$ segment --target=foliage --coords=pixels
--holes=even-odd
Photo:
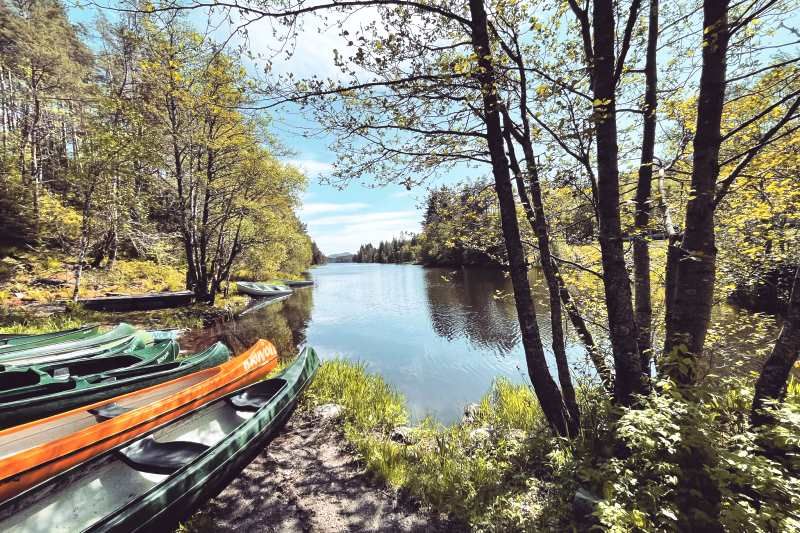
[[[496,198],[488,184],[480,182],[467,182],[443,186],[430,190],[424,203],[422,233],[405,238],[394,238],[390,241],[381,241],[376,248],[372,243],[363,244],[353,258],[353,262],[372,263],[419,263],[428,266],[502,266],[506,263]],[[531,234],[528,228],[526,235]]]
[[[542,491],[546,484],[528,476],[535,460],[544,456],[545,444],[549,439],[541,412],[530,389],[501,380],[497,382],[492,392],[483,399],[472,422],[445,428],[429,418],[413,429],[412,444],[401,444],[390,439],[392,429],[406,423],[408,418],[402,398],[378,376],[366,373],[364,365],[336,360],[324,362],[306,396],[311,405],[335,403],[345,406],[345,435],[354,445],[368,469],[395,487],[404,489],[437,512],[447,514],[454,520],[484,531],[506,531],[510,529],[535,529],[535,525],[541,525]]]
[[[800,405],[793,401],[781,408],[777,427],[760,434],[750,428],[749,419],[753,390],[742,378],[729,378],[694,393],[700,396],[687,398],[667,380],[658,384],[661,394],[652,394],[645,398],[640,409],[624,409],[620,416],[602,405],[599,412],[606,421],[597,432],[588,432],[572,445],[555,449],[549,455],[562,499],[563,521],[570,518],[566,507],[578,486],[589,488],[600,500],[595,514],[605,530],[681,531],[698,520],[704,504],[709,492],[718,491],[721,496],[720,520],[726,531],[772,531],[797,529],[800,515],[793,503],[800,495],[797,457],[800,429]],[[692,491],[697,477],[707,479],[707,492],[701,497]],[[605,453],[599,453],[605,443],[616,443],[616,450],[605,447]],[[617,417],[615,425],[606,423]]]
[[[306,180],[300,171],[279,161],[280,148],[267,129],[268,120],[265,114],[240,110],[251,102],[253,86],[238,57],[222,52],[218,44],[196,32],[180,17],[160,17],[157,13],[121,15],[111,22],[100,16],[96,24],[96,38],[90,50],[82,28],[71,23],[63,4],[55,0],[36,2],[0,2],[0,142],[0,240],[12,245],[39,244],[73,255],[74,295],[79,296],[92,277],[83,273],[102,266],[112,271],[118,259],[149,259],[186,268],[183,284],[167,283],[172,288],[186,286],[210,301],[233,269],[240,268],[258,277],[299,273],[311,263],[311,242],[294,212]]]
[[[360,246],[359,250],[353,255],[353,262],[360,263],[391,263],[398,264],[415,262],[419,254],[418,238],[415,234],[408,238],[394,238],[390,241],[381,241],[376,249],[371,243]]]
[[[332,402],[344,405],[348,420],[356,430],[374,430],[387,432],[396,426],[405,423],[408,417],[402,397],[388,386],[379,376],[368,374],[363,364],[355,364],[342,360],[329,360],[322,365],[306,395],[311,403],[317,405]]]

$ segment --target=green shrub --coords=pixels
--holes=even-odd
[[[800,464],[797,459],[800,448],[800,407],[790,400],[778,412],[779,425],[775,428],[756,433],[749,425],[749,411],[752,399],[752,388],[739,379],[719,380],[710,386],[693,390],[691,400],[669,382],[658,383],[659,394],[646,396],[641,409],[624,409],[613,428],[604,433],[587,434],[570,446],[552,451],[550,457],[554,473],[558,476],[565,522],[570,520],[568,503],[578,485],[588,487],[601,498],[596,514],[604,529],[611,531],[673,531],[717,520],[726,531],[786,531],[800,529],[800,515],[796,502],[800,501]],[[616,443],[616,452],[603,455],[589,453],[601,439]]]
[[[344,406],[348,423],[356,429],[362,431],[379,431],[386,432],[397,426],[407,422],[408,415],[403,397],[391,388],[378,376],[367,373],[363,364],[353,363],[341,360],[330,360],[322,365],[306,395],[312,404],[336,403]]]

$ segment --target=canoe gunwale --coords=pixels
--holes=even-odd
[[[136,513],[147,513],[148,519],[141,523],[137,522],[136,531],[145,530],[162,521],[173,521],[176,508],[185,513],[193,509],[183,507],[184,500],[189,496],[195,503],[219,491],[226,478],[234,477],[239,471],[238,465],[247,459],[252,460],[263,448],[252,443],[267,442],[283,424],[294,409],[300,396],[315,377],[318,366],[318,357],[312,348],[305,348],[301,355],[305,360],[298,370],[298,381],[292,387],[284,377],[292,367],[270,379],[283,380],[284,384],[265,405],[259,408],[254,416],[244,421],[214,446],[205,451],[194,460],[176,471],[165,480],[114,511],[84,531],[130,531],[126,524],[139,518]],[[140,438],[145,438],[159,430],[185,419],[216,402],[222,402],[248,388],[262,382],[258,382],[243,387],[201,407],[168,422]],[[248,429],[251,434],[245,442],[215,464],[208,464],[225,451],[231,449],[230,444],[235,443],[238,436],[247,435]],[[161,505],[157,510],[149,508],[158,504],[162,493],[167,493],[171,490],[183,490],[177,499],[169,500],[169,505]],[[206,472],[190,486],[185,488],[175,487],[183,482],[188,470],[198,473]],[[270,405],[282,403],[268,420],[262,420],[258,413],[268,413]],[[299,380],[305,373],[307,377],[301,384]],[[108,452],[110,454],[125,446],[120,446]],[[202,467],[212,466],[211,470]],[[230,468],[232,464],[238,466]]]
[[[162,365],[174,365],[168,368],[113,381],[104,382],[102,376],[113,373],[114,371],[91,376],[83,376],[73,380],[73,388],[7,402],[3,402],[0,394],[0,429],[51,415],[84,405],[93,403],[175,379],[221,364],[230,355],[230,351],[223,345],[216,343],[209,348],[182,361],[174,361],[132,368],[119,369],[115,372],[144,370]],[[71,381],[53,379],[50,383],[63,384]],[[109,378],[116,377],[110,374]]]
[[[56,423],[71,416],[89,415],[91,409],[144,396],[163,388],[198,379],[191,385],[167,396],[151,401],[115,418],[80,428],[63,437],[16,451],[0,458],[0,502],[14,500],[36,489],[50,478],[75,467],[117,446],[136,439],[158,425],[209,403],[260,379],[277,365],[278,356],[274,346],[267,341],[259,340],[249,350],[223,364],[140,390],[80,407],[39,421],[35,421],[0,432],[0,437],[34,429],[43,422]],[[52,444],[58,442],[58,449],[55,455]]]

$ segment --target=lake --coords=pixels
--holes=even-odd
[[[378,373],[405,396],[414,420],[431,414],[443,423],[459,420],[466,404],[477,401],[490,389],[494,380],[501,377],[520,383],[528,383],[510,281],[503,273],[495,270],[427,268],[415,265],[393,265],[336,263],[313,268],[311,274],[316,286],[297,290],[287,299],[247,314],[237,321],[222,324],[205,332],[202,343],[221,338],[238,353],[259,337],[271,340],[283,355],[292,356],[304,344],[314,347],[323,359],[342,358],[365,363],[370,371]],[[551,352],[545,288],[532,276],[545,349]],[[568,345],[568,354],[576,369],[587,372],[586,356],[582,348],[572,340]],[[555,364],[551,357],[549,362],[554,371]]]

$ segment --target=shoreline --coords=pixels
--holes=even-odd
[[[311,409],[305,404],[298,407],[277,435],[242,472],[238,474],[220,494],[207,502],[177,529],[183,533],[203,533],[214,531],[308,531],[328,533],[347,531],[435,532],[456,530],[448,523],[422,509],[399,491],[388,486],[366,470],[355,449],[348,443],[342,428],[340,414]]]

